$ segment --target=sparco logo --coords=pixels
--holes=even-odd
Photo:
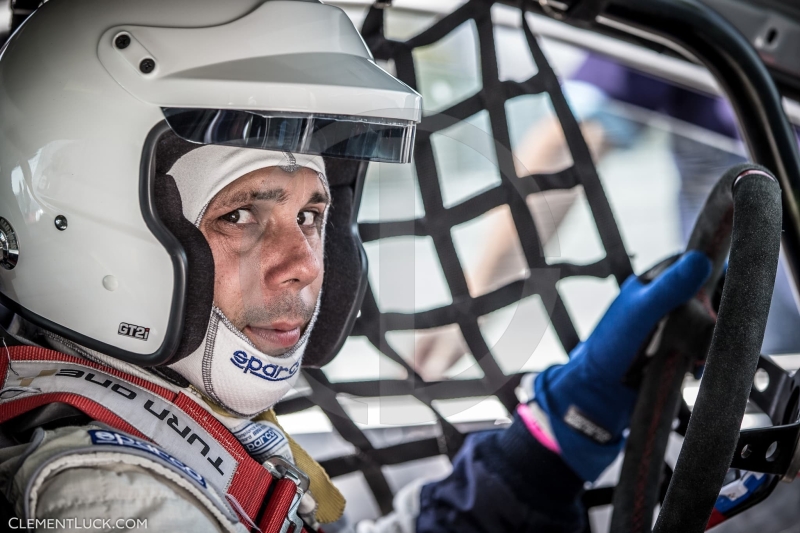
[[[88,432],[91,438],[93,444],[98,445],[119,446],[139,450],[156,456],[174,466],[185,473],[204,488],[207,487],[205,479],[194,470],[163,450],[152,444],[113,431],[89,430]]]
[[[289,379],[297,373],[300,363],[296,362],[290,367],[283,366],[269,363],[265,364],[259,359],[254,356],[249,356],[243,351],[235,351],[230,361],[239,368],[244,370],[245,374],[250,373],[253,375],[268,381],[281,381]]]

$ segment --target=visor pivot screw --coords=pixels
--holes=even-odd
[[[115,42],[115,46],[119,49],[123,49],[127,48],[130,44],[131,40],[130,36],[126,34],[123,34],[116,37]]]
[[[147,74],[152,73],[156,65],[153,59],[148,58],[141,61],[139,65],[139,68],[142,73]]]
[[[55,226],[59,231],[63,231],[67,229],[68,225],[68,222],[65,216],[61,215],[57,215],[59,216],[56,216],[54,222]]]

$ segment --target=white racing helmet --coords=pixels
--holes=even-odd
[[[51,0],[34,13],[6,44],[0,56],[0,298],[2,304],[37,325],[88,348],[138,365],[153,366],[177,361],[199,347],[207,329],[213,298],[213,258],[202,234],[181,212],[180,196],[166,172],[180,156],[205,143],[324,156],[332,198],[325,243],[326,270],[318,320],[305,355],[306,365],[319,366],[336,354],[353,323],[366,285],[366,259],[354,225],[366,161],[406,163],[411,159],[415,128],[421,117],[421,96],[378,67],[349,18],[340,9],[311,0]]]

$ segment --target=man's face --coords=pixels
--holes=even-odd
[[[322,227],[323,213],[329,201],[328,195],[316,172],[305,167],[291,174],[276,167],[269,167],[249,173],[230,184],[211,200],[199,226],[211,248],[215,263],[215,279],[214,302],[239,330],[243,332],[261,352],[271,355],[282,355],[295,345],[312,317],[323,279],[323,256]]]

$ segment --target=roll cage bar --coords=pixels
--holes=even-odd
[[[668,51],[693,59],[709,70],[729,100],[736,114],[744,141],[753,161],[772,170],[780,181],[783,191],[784,220],[782,245],[794,285],[800,278],[800,210],[797,196],[800,191],[800,160],[796,139],[782,106],[782,99],[770,72],[750,43],[725,19],[706,5],[694,0],[542,0],[525,2],[525,7],[532,12],[552,17],[566,23],[662,51]],[[519,6],[517,2],[500,0],[508,5]]]

